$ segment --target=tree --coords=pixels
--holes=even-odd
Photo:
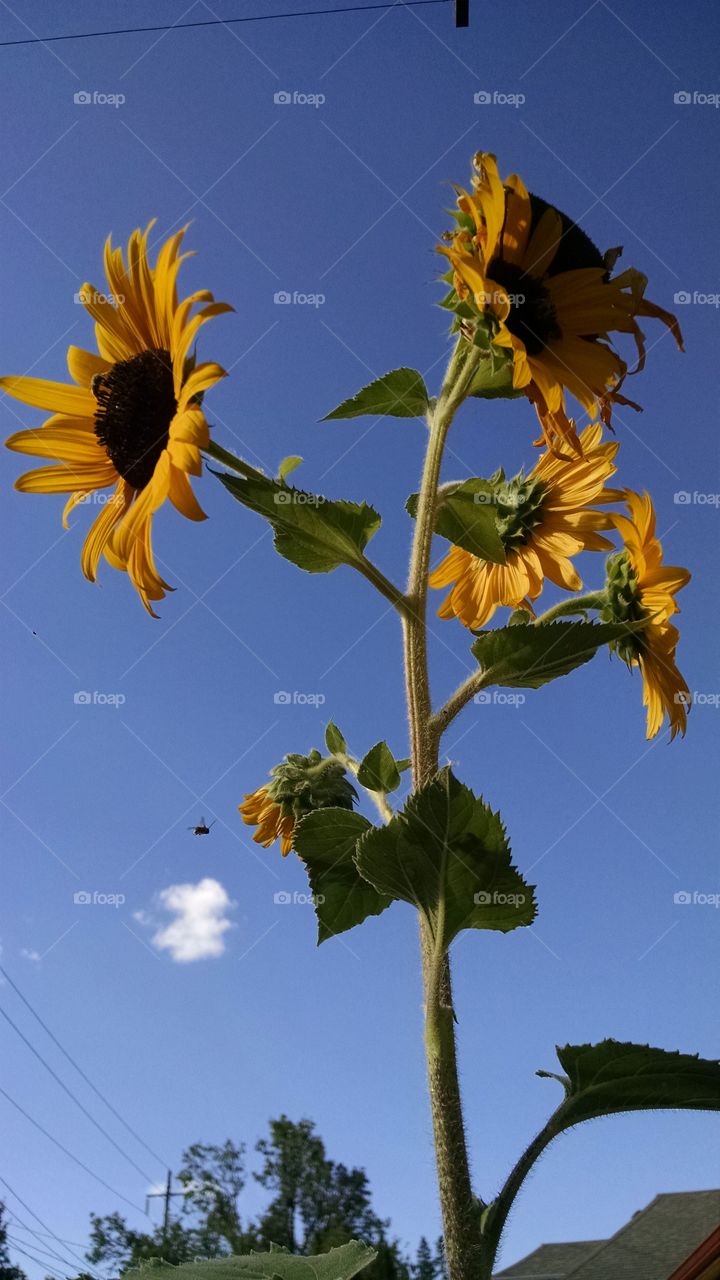
[[[28,1280],[22,1269],[12,1263],[9,1253],[7,1241],[6,1206],[0,1200],[0,1280]]]
[[[415,1263],[412,1268],[412,1274],[413,1280],[436,1280],[436,1263],[427,1239],[423,1236],[420,1240],[418,1247]]]

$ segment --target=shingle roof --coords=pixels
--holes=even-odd
[[[590,1241],[550,1244],[544,1244],[527,1257],[496,1274],[496,1280],[554,1280],[563,1280],[570,1270],[593,1253],[605,1241]]]
[[[720,1190],[660,1194],[643,1210],[635,1214],[627,1224],[593,1254],[568,1273],[567,1280],[665,1280],[715,1228],[720,1220]]]
[[[610,1239],[603,1241],[543,1245],[527,1257],[496,1274],[496,1280],[665,1280],[707,1238],[720,1222],[720,1189],[695,1192],[668,1193],[657,1196],[645,1209],[638,1212]]]

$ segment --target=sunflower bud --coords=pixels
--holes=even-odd
[[[245,797],[239,809],[245,824],[257,826],[253,840],[267,848],[280,838],[283,857],[290,852],[295,824],[302,818],[313,811],[329,807],[352,809],[357,793],[347,777],[344,767],[334,757],[324,757],[314,748],[308,755],[288,754],[283,761],[271,770],[271,781]]]

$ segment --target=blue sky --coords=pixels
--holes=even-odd
[[[184,291],[207,286],[237,309],[205,329],[200,352],[231,371],[205,403],[218,440],[271,470],[289,452],[306,459],[298,481],[330,497],[367,498],[384,514],[373,554],[389,575],[402,580],[411,530],[403,500],[416,486],[423,444],[422,424],[392,419],[317,424],[322,414],[373,376],[408,363],[436,389],[448,348],[433,248],[475,149],[496,151],[502,173],[515,172],[650,277],[649,296],[680,314],[688,350],[681,356],[660,326],[647,323],[649,365],[631,389],[645,413],[617,413],[622,482],[652,492],[668,559],[694,572],[682,601],[680,664],[696,697],[686,741],[645,743],[640,682],[607,656],[517,705],[471,706],[443,744],[459,775],[504,813],[518,866],[537,884],[541,915],[532,931],[465,935],[454,948],[463,1087],[476,1189],[488,1199],[556,1101],[556,1086],[532,1073],[555,1065],[553,1044],[612,1036],[717,1056],[711,1018],[718,915],[709,904],[675,904],[675,892],[718,893],[716,774],[711,753],[720,685],[711,640],[717,594],[717,306],[717,143],[716,6],[572,1],[484,6],[475,0],[470,30],[454,31],[451,4],[3,49],[0,106],[5,121],[0,270],[2,372],[64,379],[66,344],[92,345],[91,324],[72,296],[84,279],[102,286],[101,244],[157,217],[159,236],[192,218]],[[325,720],[336,719],[358,755],[385,736],[400,756],[406,750],[398,626],[382,599],[348,570],[310,577],[274,555],[266,529],[207,476],[197,486],[210,520],[198,527],[165,510],[155,525],[159,561],[177,590],[149,620],[125,579],[108,568],[97,588],[80,576],[81,532],[93,513],[79,509],[70,532],[60,529],[61,499],[14,494],[20,459],[3,456],[3,702],[1,962],[68,1049],[152,1148],[174,1165],[189,1142],[259,1137],[270,1115],[312,1116],[334,1157],[367,1167],[377,1206],[405,1242],[439,1230],[424,1074],[415,918],[404,905],[317,951],[309,906],[275,904],[275,893],[306,891],[301,865],[253,846],[235,808],[284,753],[321,745]],[[573,1133],[547,1155],[523,1195],[507,1232],[507,1263],[544,1241],[603,1237],[659,1192],[716,1186],[720,1172],[706,1117],[683,1114],[614,1118]],[[90,1213],[124,1208],[0,1097],[4,1141],[0,1173],[60,1238],[83,1242]],[[127,1199],[143,1206],[147,1183],[78,1112],[6,1023],[2,1025],[2,1088]],[[0,12],[0,38],[255,14],[265,7],[228,0],[192,4],[29,0]],[[524,403],[464,406],[452,436],[447,479],[532,463],[533,417]],[[5,984],[0,1004],[155,1181],[164,1171],[99,1107]],[[458,623],[433,625],[433,687],[438,700],[468,671],[467,637]],[[217,953],[188,962],[153,940],[174,920],[183,946]],[[0,410],[5,435],[43,416],[4,398]],[[74,903],[77,891],[125,896],[122,905]],[[125,96],[122,105],[75,103],[77,92]],[[186,831],[201,815],[218,820],[205,841]],[[173,886],[217,882],[189,895],[175,912]],[[316,303],[276,304],[278,291],[315,296]],[[601,582],[601,557],[586,556],[586,582]],[[316,95],[312,102],[275,103],[275,94]],[[115,698],[76,704],[78,690]],[[273,12],[305,7],[273,0]]]

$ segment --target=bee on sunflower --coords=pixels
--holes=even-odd
[[[682,350],[682,339],[676,317],[644,297],[647,278],[632,267],[613,279],[610,273],[621,251],[613,248],[603,256],[583,230],[564,214],[527,190],[517,174],[501,181],[495,156],[482,152],[475,155],[472,191],[459,190],[456,231],[448,232],[439,250],[450,260],[452,291],[442,304],[457,312],[457,326],[471,340],[480,337],[506,352],[512,367],[512,385],[535,405],[547,446],[556,450],[564,446],[577,453],[578,440],[573,421],[567,415],[565,391],[576,398],[591,418],[598,414],[610,426],[613,402],[641,408],[619,392],[629,370],[626,361],[609,345],[611,332],[629,333],[636,343],[638,358],[633,374],[645,365],[645,345],[637,317],[651,317],[663,321]]]
[[[526,607],[532,612],[532,602],[540,595],[546,578],[568,591],[578,591],[583,585],[570,559],[584,550],[611,551],[614,545],[600,531],[613,528],[613,516],[597,507],[623,498],[622,491],[605,488],[605,481],[617,471],[613,461],[619,444],[602,440],[602,425],[595,422],[579,435],[580,456],[564,457],[545,451],[530,472],[506,480],[501,471],[492,480],[492,498],[506,558],[503,564],[490,563],[455,545],[430,576],[429,586],[439,588],[455,584],[438,611],[439,618],[457,617],[467,628],[480,629],[492,618],[498,607]]]
[[[114,488],[85,539],[81,560],[83,574],[94,582],[102,555],[114,567],[127,573],[148,612],[155,616],[151,603],[163,598],[169,586],[158,573],[152,551],[152,518],[167,499],[188,520],[205,519],[189,481],[202,473],[201,450],[209,445],[209,430],[200,402],[203,394],[226,374],[216,362],[197,363],[190,349],[201,327],[211,318],[234,309],[203,289],[178,302],[177,279],[179,268],[188,255],[180,252],[186,227],[163,242],[153,267],[148,261],[148,237],[154,221],[144,231],[134,230],[127,245],[127,265],[121,249],[105,243],[104,264],[109,290],[107,297],[85,283],[78,297],[95,322],[97,353],[70,346],[66,357],[73,385],[26,377],[1,377],[0,388],[16,399],[52,413],[40,428],[18,431],[5,442],[11,450],[47,459],[56,464],[30,471],[18,478],[15,488],[27,493],[70,493],[62,518],[65,528],[70,511],[97,491]]]
[[[629,514],[612,513],[612,521],[624,540],[624,549],[608,559],[605,593],[606,602],[600,614],[602,621],[630,623],[648,621],[642,628],[633,630],[610,646],[631,667],[639,667],[643,682],[643,704],[647,710],[647,738],[651,739],[658,733],[667,714],[672,738],[686,732],[687,714],[691,701],[689,689],[675,662],[679,633],[669,620],[679,609],[674,596],[689,582],[691,575],[687,569],[663,564],[662,546],[656,535],[656,514],[650,497],[627,490],[624,494]]]

